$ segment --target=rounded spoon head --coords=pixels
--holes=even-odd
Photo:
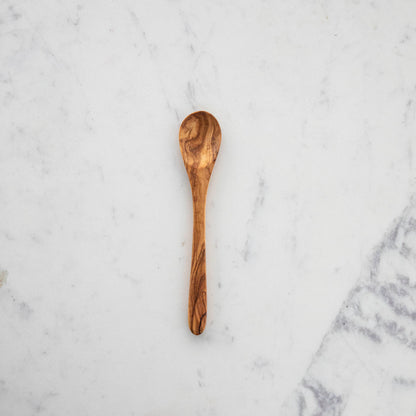
[[[198,111],[187,116],[183,121],[180,127],[179,136],[180,147],[184,162],[187,170],[196,170],[206,168],[211,172],[218,154],[221,142],[221,130],[219,124],[213,115],[204,111]]]

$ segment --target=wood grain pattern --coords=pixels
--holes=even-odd
[[[205,212],[206,198],[209,181],[218,153],[221,141],[221,130],[217,121],[211,114],[202,111],[191,114],[182,121],[179,133],[180,148],[191,185],[193,201],[193,242],[188,311],[188,323],[193,334],[198,335],[202,333],[205,327],[207,312],[206,275],[205,230]]]

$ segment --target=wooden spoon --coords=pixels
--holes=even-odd
[[[205,328],[207,311],[206,276],[205,231],[205,212],[206,198],[209,181],[218,153],[221,141],[221,130],[217,121],[210,113],[200,111],[191,114],[184,119],[179,130],[179,140],[181,152],[191,185],[193,201],[193,242],[188,311],[188,321],[191,332],[196,335],[201,334]]]

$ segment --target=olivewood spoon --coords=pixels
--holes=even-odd
[[[188,321],[191,332],[196,335],[201,334],[205,328],[207,309],[206,280],[205,228],[205,212],[206,198],[209,181],[218,153],[221,141],[221,130],[217,121],[210,113],[200,111],[191,114],[184,119],[179,130],[179,140],[181,152],[191,185],[193,201],[193,242],[188,311]]]

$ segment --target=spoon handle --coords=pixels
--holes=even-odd
[[[192,259],[189,296],[188,313],[188,321],[190,329],[193,334],[198,335],[202,333],[205,327],[207,310],[206,279],[206,264],[205,241],[205,211],[207,186],[197,186],[193,188],[193,236]]]

